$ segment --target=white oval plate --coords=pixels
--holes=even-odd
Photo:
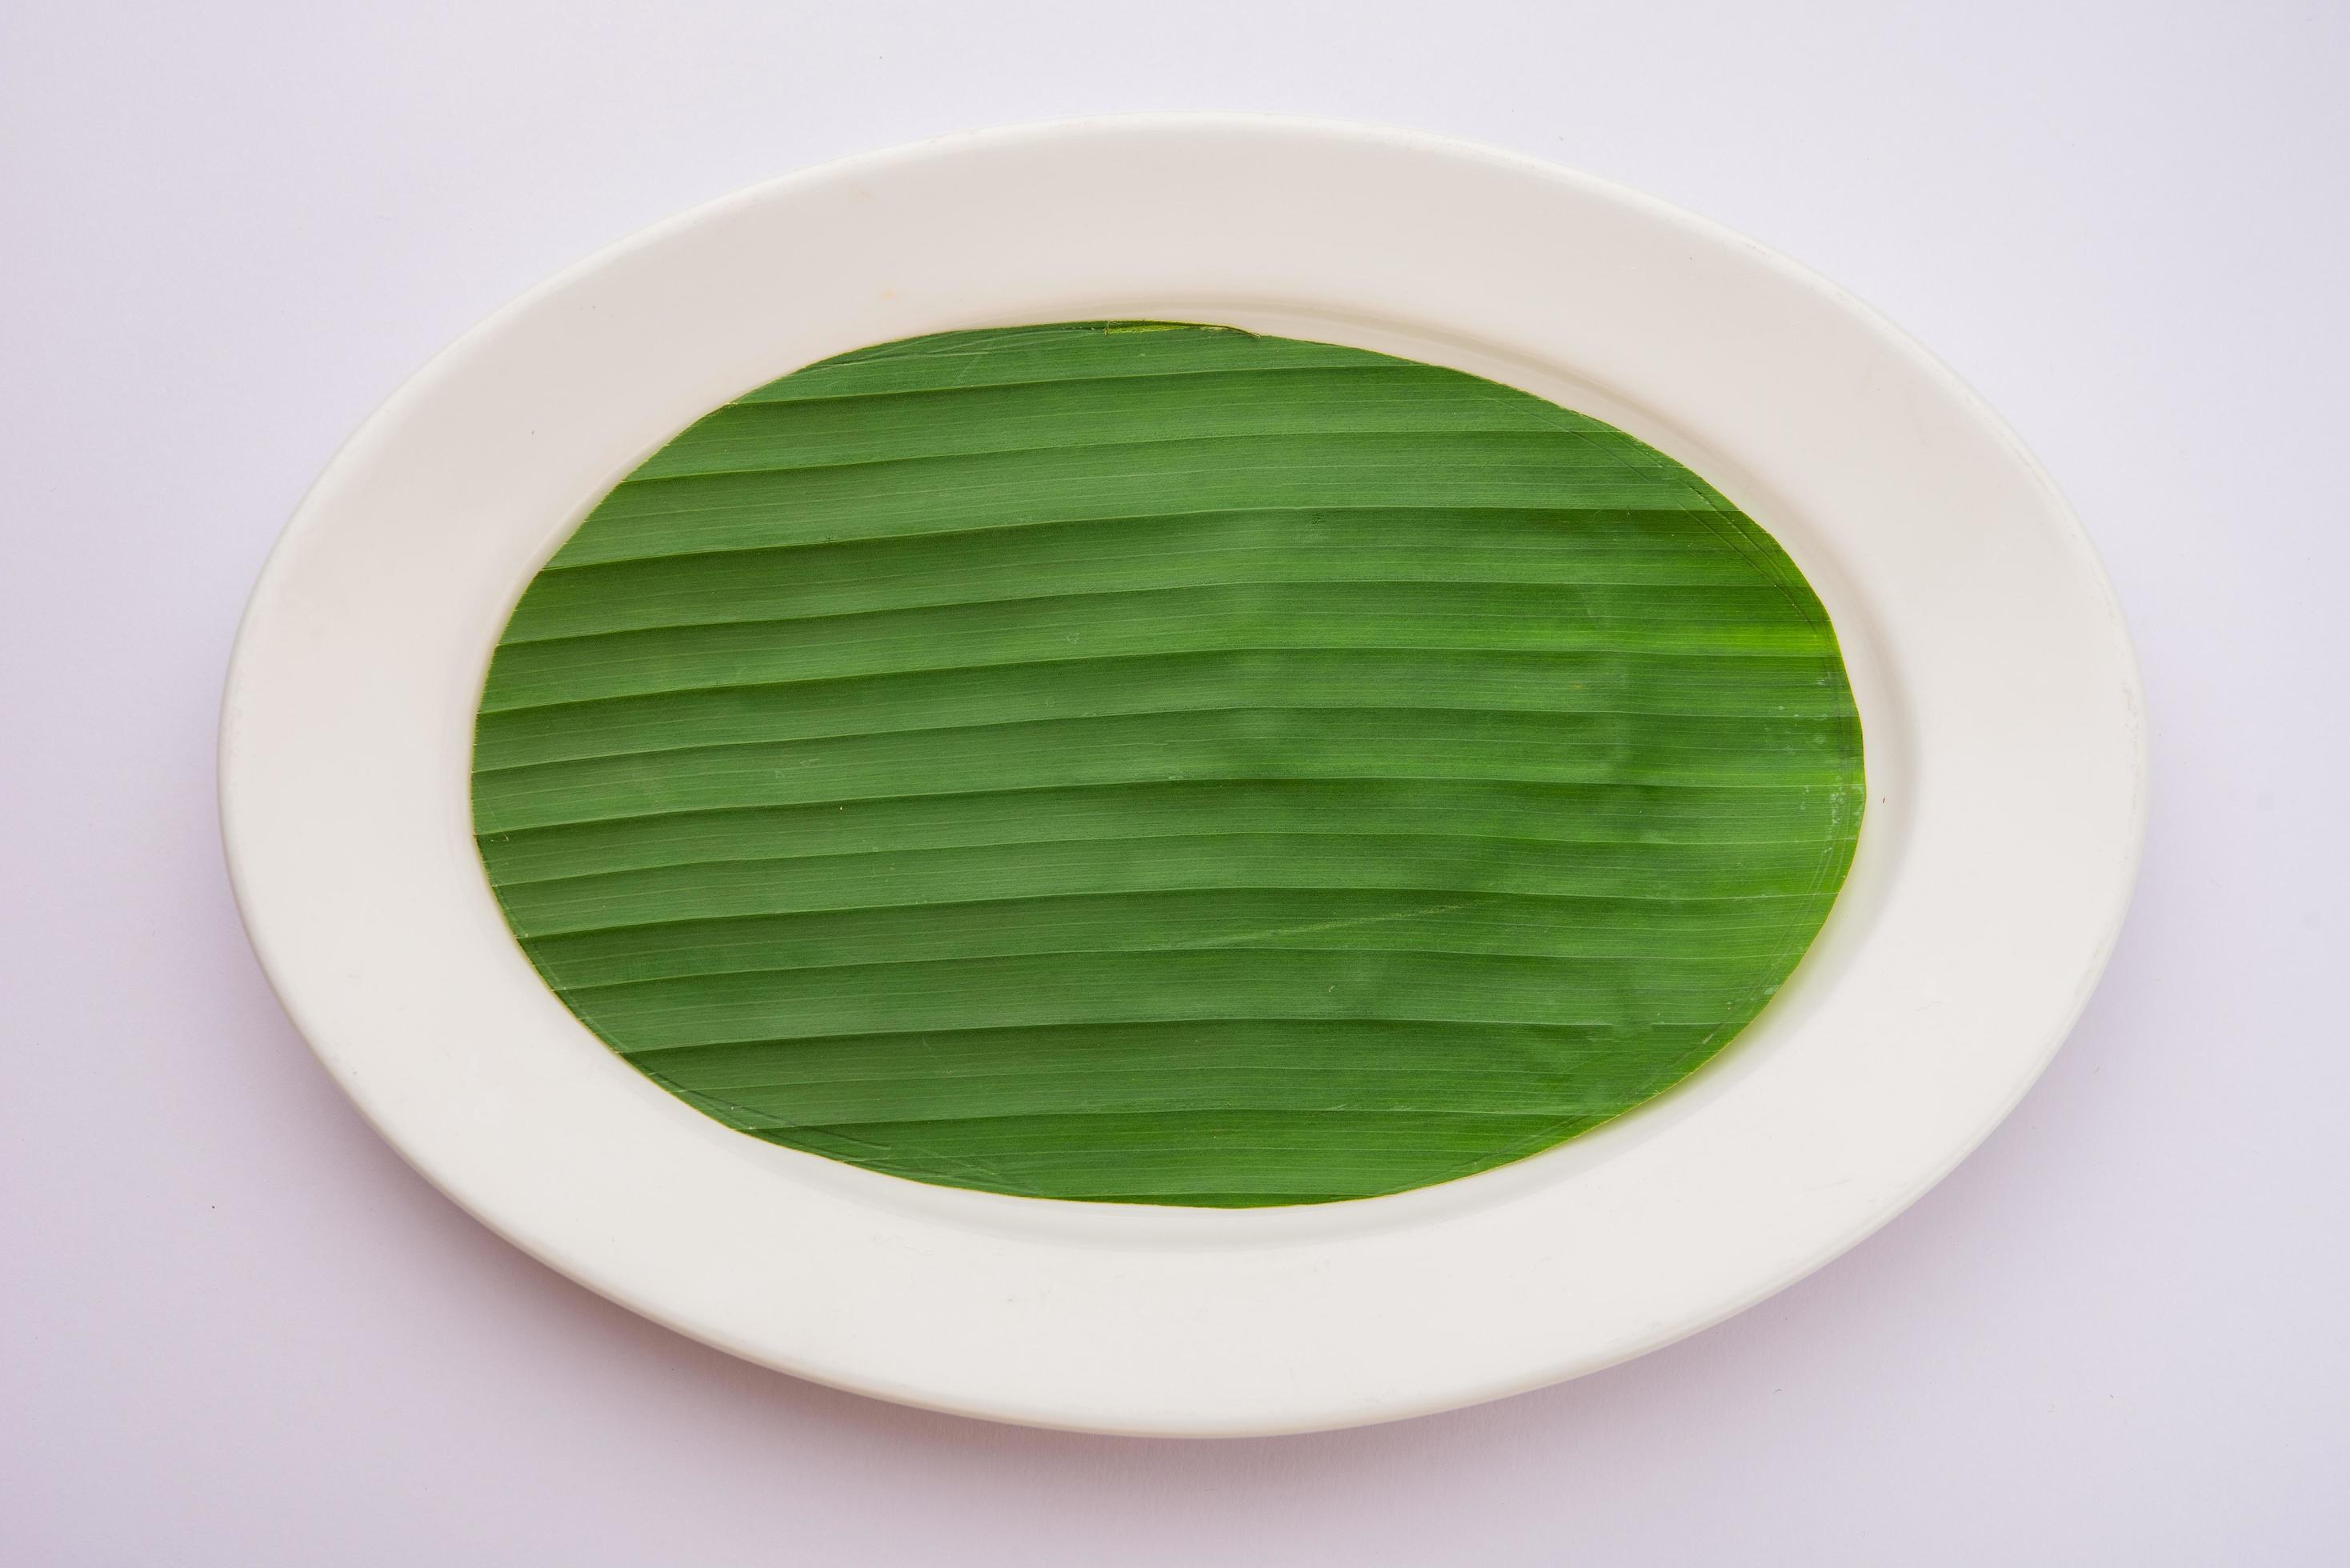
[[[1592,1371],[1722,1320],[1837,1255],[1915,1199],[1986,1136],[2043,1068],[2082,1005],[2116,932],[2136,867],[2144,775],[2138,683],[2116,605],[2077,523],[2016,438],[1942,366],[1850,296],[1749,241],[1617,187],[1515,157],[1415,135],[1254,117],[1144,117],[956,137],[827,166],[712,203],[605,251],[479,326],[403,388],[331,462],[267,562],[235,648],[221,739],[224,835],[245,924],[290,1015],[382,1136],[483,1221],[576,1280],[699,1339],[797,1375],[905,1402],[1030,1423],[1135,1433],[1238,1434],[1345,1426],[1457,1406]],[[1783,542],[1833,613],[1864,719],[1871,801],[1854,870],[1825,932],[1777,1002],[1708,1070],[1637,1113],[1541,1156],[1437,1189],[1322,1208],[1220,1211],[1064,1203],[931,1189],[742,1137],[675,1100],[599,1044],[545,987],[508,935],[468,833],[470,730],[489,653],[522,585],[606,489],[686,423],[744,389],[838,351],[949,327],[1105,317],[1195,319],[1385,350],[1480,373],[1617,422],[1698,470]]]

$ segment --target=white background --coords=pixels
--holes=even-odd
[[[2350,1355],[2343,1306],[2350,1220],[2350,1031],[2343,1024],[2345,511],[2342,489],[2350,12],[2326,5],[1835,4],[101,4],[9,0],[0,26],[0,1563],[28,1565],[914,1563],[2322,1563],[2350,1556]],[[599,244],[704,198],[821,159],[972,125],[1170,107],[1309,112],[1455,133],[1584,167],[1727,222],[1855,288],[1942,354],[2012,421],[2074,498],[2114,576],[2146,663],[2157,786],[2139,899],[2103,989],[2048,1076],[1977,1157],[1875,1241],[1732,1324],[1610,1373],[1465,1413],[1324,1437],[1191,1445],[1035,1433],[890,1407],[751,1368],[633,1318],[514,1252],[434,1193],[361,1125],[279,1013],[235,926],[212,814],[213,709],[240,602],[279,524],[342,437],[421,361],[491,308]]]

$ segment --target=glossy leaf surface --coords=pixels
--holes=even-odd
[[[1476,377],[1361,351],[1208,327],[1089,323],[955,333],[881,346],[806,369],[713,411],[619,483],[527,588],[497,649],[478,720],[473,798],[484,862],[521,944],[557,994],[614,1050],[690,1104],[753,1136],[904,1177],[1029,1196],[1223,1206],[1326,1201],[1419,1187],[1524,1157],[1651,1098],[1725,1045],[1778,989],[1820,928],[1850,862],[1864,802],[1860,729],[1832,628],[1779,545],[1690,472],[1613,428]]]

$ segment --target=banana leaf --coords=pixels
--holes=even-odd
[[[477,722],[472,801],[484,866],[524,952],[582,1023],[655,1083],[742,1133],[896,1176],[1033,1197],[1216,1207],[1330,1202],[1442,1182],[1549,1147],[1660,1094],[1729,1044],[1779,989],[1822,925],[1851,861],[1865,800],[1860,726],[1829,618],[1777,543],[1693,472],[1614,427],[1474,376],[1359,350],[1197,325],[1093,322],[948,333],[867,348],[791,374],[701,419],[610,491],[522,595],[492,661]]]

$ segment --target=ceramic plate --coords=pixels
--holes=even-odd
[[[1917,1198],[1988,1133],[2042,1070],[2085,1001],[2121,921],[2140,837],[2144,776],[2138,680],[2116,606],[2079,525],[2017,439],[1942,366],[1848,295],[1733,234],[1605,182],[1515,157],[1416,135],[1260,118],[1159,117],[1054,125],[949,139],[835,164],[721,200],[610,248],[507,307],[429,365],[359,431],[301,504],[258,585],[234,655],[222,736],[224,836],[253,942],[295,1022],[383,1137],[483,1221],[574,1279],[687,1334],[802,1376],[920,1405],[1035,1424],[1149,1434],[1259,1433],[1361,1423],[1452,1407],[1571,1376],[1638,1355],[1726,1317],[1835,1257]],[[1786,988],[1734,1044],[1681,1086],[1603,1128],[1503,1169],[1392,1197],[1305,1208],[1216,1210],[1053,1202],[920,1185],[759,1142],[701,1116],[614,1056],[546,989],[509,935],[473,846],[467,797],[471,729],[490,651],[523,585],[608,486],[709,408],[802,365],[867,345],[954,327],[1106,318],[1196,320],[1355,346],[1472,371],[1618,424],[1699,472],[1780,540],[1817,588],[1839,631],[1866,737],[1870,802],[1854,869],[1827,927]]]

